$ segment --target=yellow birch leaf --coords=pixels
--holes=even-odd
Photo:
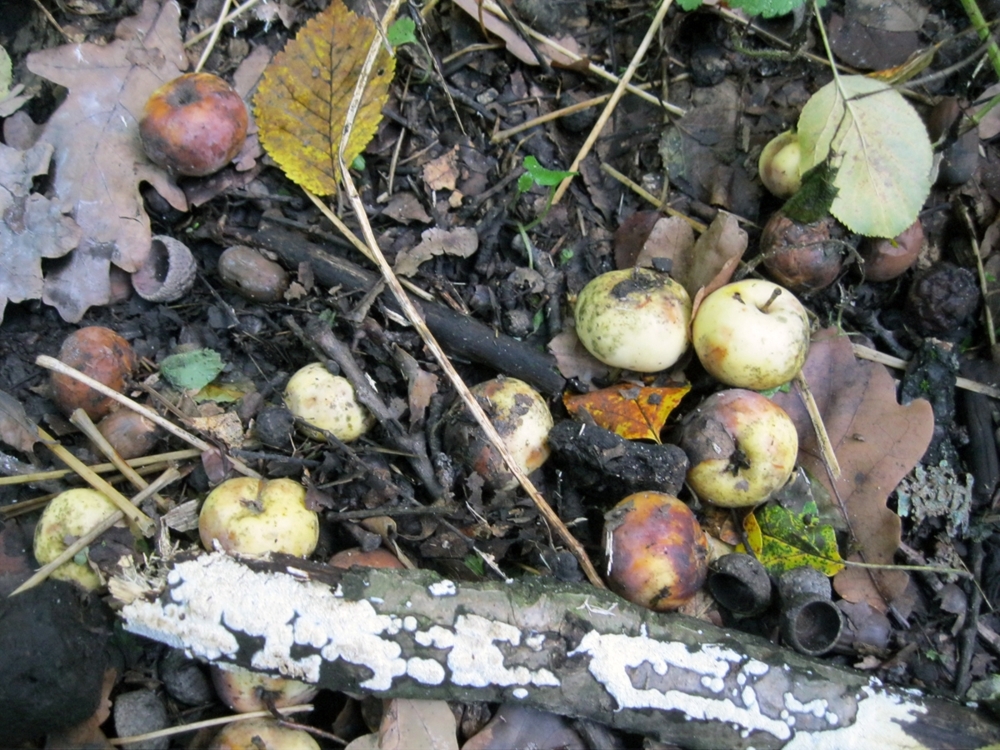
[[[333,0],[327,10],[312,18],[272,61],[267,68],[254,99],[255,113],[261,143],[290,179],[319,196],[336,193],[340,177],[338,153],[349,106],[371,44],[375,40],[382,48],[371,73],[344,155],[344,162],[349,166],[375,135],[393,76],[396,61],[386,50],[381,39],[376,40],[376,26],[373,21],[349,11],[341,0]]]

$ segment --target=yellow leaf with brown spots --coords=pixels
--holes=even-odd
[[[341,0],[333,0],[328,9],[311,19],[272,61],[266,70],[254,100],[255,112],[261,143],[290,179],[319,196],[336,193],[340,177],[338,153],[349,106],[373,39],[381,48],[365,90],[344,155],[344,161],[348,166],[361,154],[376,132],[396,65],[381,39],[376,40],[376,23],[348,10]]]

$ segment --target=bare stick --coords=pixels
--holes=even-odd
[[[212,51],[223,28],[224,22],[233,0],[225,0],[220,11],[218,20],[212,28],[212,32],[208,42],[195,68],[194,72],[200,72]]]
[[[674,209],[647,191],[640,185],[629,178],[607,163],[602,163],[601,168],[605,173],[627,186],[638,195],[662,211],[669,215],[683,220],[697,232],[704,233],[707,229],[706,225]]]
[[[606,588],[582,546],[527,477],[485,413],[427,326],[422,316],[411,301],[379,248],[358,191],[349,172],[343,156],[379,49],[379,39],[375,38],[371,45],[349,106],[338,152],[338,161],[346,192],[360,226],[372,258],[376,263],[401,308],[449,379],[464,403],[491,443],[502,457],[508,469],[518,480],[545,519],[556,531],[578,560],[585,574],[595,587]],[[393,19],[401,0],[393,0],[382,19]]]
[[[204,452],[217,450],[213,445],[178,427],[155,412],[88,376],[52,357],[45,355],[39,355],[34,362],[39,366],[63,374],[86,384],[112,399],[149,419],[183,441]],[[227,455],[226,458],[237,471],[246,476],[261,479],[261,475],[234,457]]]
[[[124,519],[125,515],[121,510],[117,510],[105,518],[86,533],[72,543],[54,559],[42,567],[9,595],[13,596],[34,587],[49,577],[53,571],[70,560],[103,533],[119,522]],[[172,467],[161,474],[153,483],[148,485],[132,498],[132,502],[135,507],[143,501],[182,476],[178,470]]]
[[[226,16],[216,23],[200,32],[184,43],[185,49],[192,46],[206,37],[214,33],[217,28],[226,23],[233,21],[239,16],[259,3],[261,0],[247,0],[249,1],[239,6],[231,13]]]
[[[673,0],[662,0],[661,4],[642,41],[611,97],[591,131],[587,139],[569,168],[571,172],[578,171],[579,166],[595,144],[603,129],[624,93],[628,84],[644,57],[665,16]],[[558,203],[569,187],[572,177],[567,177],[560,184],[556,190],[552,200],[553,205]]]
[[[800,394],[806,407],[825,461],[831,475],[835,478],[841,477],[841,469],[817,404],[805,378],[800,370],[792,381],[798,386]]]
[[[36,426],[39,435],[48,449],[81,477],[94,489],[104,494],[134,523],[144,536],[150,536],[153,532],[155,525],[152,519],[133,505],[116,489],[104,479],[95,473],[86,465],[64,447],[52,436],[43,430],[40,426]]]
[[[859,344],[852,344],[852,348],[856,357],[878,363],[896,369],[904,370],[910,365],[908,361],[893,356]],[[956,386],[965,390],[983,394],[996,399],[1000,399],[1000,389],[959,376],[956,380]]]
[[[121,456],[97,428],[88,415],[83,409],[76,409],[70,417],[70,421],[82,431],[87,437],[91,439],[104,455],[134,487],[140,491],[146,489],[149,485]],[[171,503],[158,494],[154,494],[154,499],[161,510],[167,509]]]
[[[145,467],[153,464],[184,460],[198,457],[201,452],[193,449],[186,449],[132,459],[125,461],[129,466],[135,468]],[[74,472],[67,469],[56,470],[4,477],[0,477],[0,486],[40,482],[62,478]],[[92,465],[89,468],[96,473],[106,473],[116,470],[115,465],[110,462]],[[6,506],[2,511],[13,506]]]

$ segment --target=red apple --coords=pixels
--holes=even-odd
[[[59,360],[118,392],[122,392],[130,375],[138,362],[129,343],[117,333],[104,327],[92,326],[79,329],[66,337],[57,356]],[[115,403],[113,399],[70,377],[59,373],[52,373],[50,380],[55,401],[67,415],[81,407],[92,419],[97,420],[108,414]]]
[[[239,95],[227,82],[210,73],[184,74],[158,88],[147,102],[139,127],[143,147],[150,160],[175,175],[202,176],[214,173],[226,165],[239,153],[245,139],[248,125],[248,110]]]
[[[638,492],[626,498],[605,515],[605,549],[608,567],[607,579],[611,589],[630,601],[656,611],[675,610],[695,595],[706,579],[709,551],[707,538],[691,510],[675,496],[657,492]]]

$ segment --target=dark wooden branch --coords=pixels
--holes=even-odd
[[[394,697],[524,703],[541,709],[600,722],[690,748],[778,749],[813,748],[975,748],[994,742],[1000,728],[987,717],[966,706],[886,686],[870,675],[831,666],[747,635],[676,615],[661,615],[632,606],[612,594],[591,587],[525,579],[515,583],[452,583],[425,571],[371,570],[336,571],[293,558],[249,562],[215,553],[169,565],[166,588],[155,599],[135,599],[121,611],[127,630],[184,649],[207,661],[231,663],[309,681],[329,688]]]
[[[489,366],[498,372],[523,380],[546,395],[561,394],[566,382],[558,371],[553,357],[442,305],[414,300],[434,335],[449,354]],[[256,230],[227,226],[223,233],[227,239],[269,250],[277,254],[293,269],[303,262],[311,263],[317,281],[327,286],[340,286],[348,290],[367,291],[378,282],[379,275],[334,255],[318,245],[308,242],[300,234],[274,227],[266,227]],[[399,305],[389,296],[384,296],[382,304],[399,313]]]

